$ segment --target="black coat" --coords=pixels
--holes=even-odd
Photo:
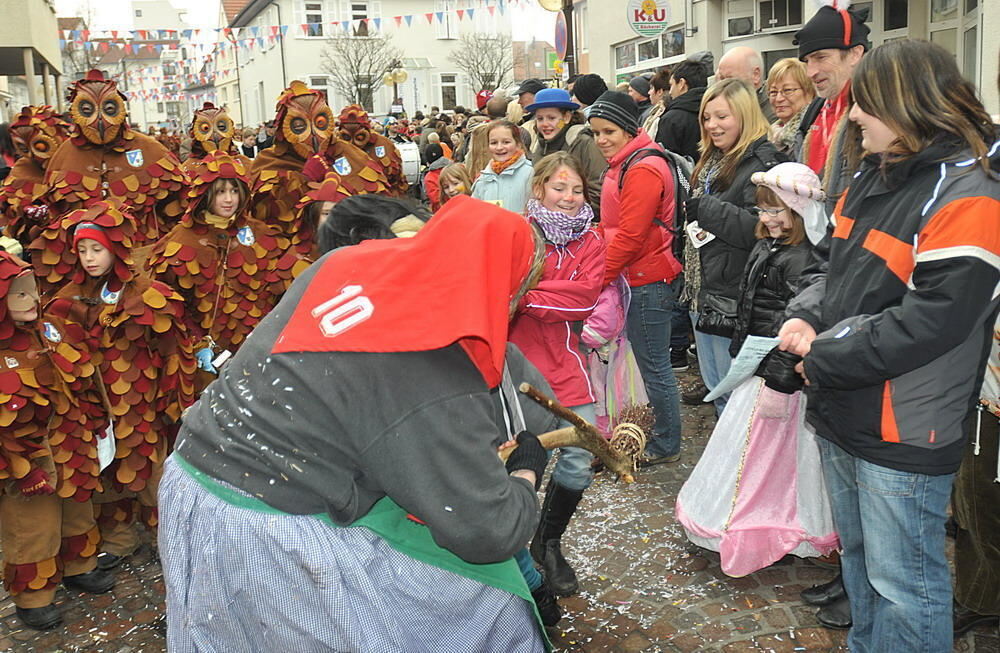
[[[750,252],[757,242],[754,232],[759,217],[753,209],[756,204],[756,185],[749,180],[754,172],[765,171],[789,158],[782,154],[763,136],[748,147],[728,187],[719,191],[713,187],[711,193],[688,201],[687,220],[698,221],[700,227],[715,235],[715,239],[702,246],[698,251],[701,264],[701,287],[698,298],[700,316],[698,329],[709,334],[731,337],[736,320],[739,289]]]
[[[702,97],[706,91],[706,87],[697,87],[670,101],[665,112],[660,118],[656,135],[655,141],[668,150],[689,157],[693,162],[699,159],[698,145],[700,141],[700,127],[699,114]]]
[[[735,358],[747,335],[770,337],[776,336],[785,318],[785,312],[788,302],[797,293],[799,280],[803,270],[810,260],[811,248],[807,240],[795,245],[782,244],[771,238],[764,238],[757,241],[749,256],[739,291],[738,313],[730,352]]]

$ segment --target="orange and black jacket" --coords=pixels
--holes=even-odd
[[[965,432],[962,424],[977,399],[997,311],[1000,285],[1000,183],[955,143],[942,140],[915,155],[882,171],[878,157],[868,157],[835,209],[831,231],[817,249],[816,261],[805,271],[799,293],[790,304],[786,315],[807,320],[819,334],[804,362],[810,385],[808,418],[818,434],[860,458],[888,468],[931,475],[952,474],[959,466]],[[993,146],[990,154],[996,158],[1000,143]]]

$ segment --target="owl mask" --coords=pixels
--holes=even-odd
[[[230,153],[235,133],[235,127],[225,108],[218,107],[207,101],[200,110],[195,111],[193,122],[190,129],[190,134],[196,143],[200,145],[205,153],[217,151]]]
[[[329,142],[335,135],[332,113],[321,92],[310,89],[300,81],[294,81],[281,95],[277,105],[275,141],[288,143],[299,156],[306,159],[323,151]]]
[[[127,106],[125,96],[120,93],[115,82],[105,78],[100,70],[90,70],[85,78],[75,83],[70,92],[70,116],[84,138],[92,143],[100,145],[108,144],[118,139],[127,127]]]
[[[374,136],[369,118],[362,106],[354,104],[348,106],[343,109],[338,119],[340,130],[340,138],[362,149],[366,148],[371,142]]]
[[[50,106],[29,106],[23,108],[10,126],[11,139],[19,156],[30,158],[34,163],[44,170],[53,153],[68,136],[69,125],[59,118]]]

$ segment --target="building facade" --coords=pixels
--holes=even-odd
[[[641,38],[630,28],[627,18],[628,3],[599,0],[577,0],[573,3],[577,55],[580,71],[599,73],[609,81],[624,81],[636,74],[678,62],[688,54],[704,50],[712,51],[717,61],[728,50],[738,46],[749,46],[761,52],[767,68],[781,57],[797,56],[792,36],[818,9],[812,0],[658,0],[657,5],[667,7],[669,26],[660,37]],[[1000,33],[1000,2],[981,0],[874,0],[853,3],[854,9],[867,9],[873,47],[900,38],[924,39],[938,43],[954,54],[962,71],[978,88],[988,110],[994,114],[1000,113],[996,79],[998,75],[997,40],[987,35]]]
[[[445,110],[458,106],[473,106],[476,91],[468,75],[448,58],[466,33],[511,34],[510,17],[494,5],[492,11],[475,0],[250,0],[228,24],[232,38],[237,43],[249,36],[258,39],[253,47],[225,47],[229,54],[219,62],[220,71],[231,69],[239,72],[233,80],[221,73],[216,83],[220,102],[228,106],[244,125],[255,126],[272,118],[277,97],[290,82],[297,79],[326,93],[331,106],[336,110],[349,103],[349,98],[337,88],[323,58],[331,37],[363,38],[364,34],[391,36],[391,44],[403,53],[397,64],[406,72],[406,80],[395,85],[406,112],[426,111],[435,106]],[[388,114],[392,105],[393,87],[375,78],[371,110],[376,115]],[[271,38],[274,26],[288,26],[277,38]]]

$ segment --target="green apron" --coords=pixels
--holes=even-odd
[[[468,562],[436,544],[427,527],[408,518],[407,513],[387,495],[374,504],[367,513],[348,527],[365,527],[383,538],[393,549],[414,559],[515,595],[529,602],[532,606],[546,645],[546,650],[551,650],[551,645],[534,601],[517,564],[513,558],[498,563],[478,564]],[[214,478],[192,466],[179,455],[173,455],[172,459],[210,493],[231,505],[267,514],[284,515],[290,514],[274,508],[262,501],[218,482]],[[333,522],[327,513],[310,515],[336,528],[344,527]]]

